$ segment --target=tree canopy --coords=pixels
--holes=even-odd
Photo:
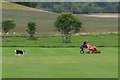
[[[62,12],[57,18],[55,22],[55,26],[58,31],[62,33],[60,34],[62,34],[64,38],[65,35],[65,39],[63,38],[62,41],[67,43],[70,42],[71,42],[71,41],[70,37],[72,33],[76,33],[79,32],[79,31],[82,26],[82,22],[78,19],[70,12]]]
[[[16,24],[15,21],[10,19],[11,20],[6,20],[2,21],[2,28],[5,33],[8,33],[11,29],[15,28]]]
[[[27,31],[30,36],[30,39],[35,39],[34,34],[35,36],[36,28],[36,23],[34,22],[28,22],[26,31]]]

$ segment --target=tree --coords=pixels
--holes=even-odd
[[[4,20],[6,21],[2,21],[2,28],[5,34],[5,37],[6,35],[11,29],[15,28],[16,24],[14,20]]]
[[[35,39],[34,34],[35,36],[36,29],[35,25],[36,27],[36,23],[34,22],[29,22],[27,25],[27,29],[26,30],[30,36],[30,39]]]
[[[71,35],[72,33],[76,33],[79,32],[79,31],[82,26],[82,25],[81,21],[76,18],[71,12],[62,12],[57,18],[57,19],[54,24],[56,28],[60,33],[61,31],[62,37],[62,42],[69,43],[71,42]]]
[[[117,8],[119,4],[118,2],[13,2],[21,5],[23,5],[35,8],[42,9],[40,8],[47,10],[55,12],[60,13],[64,11],[69,11],[77,14],[82,13],[100,13],[107,12],[116,13],[118,12],[118,8]]]

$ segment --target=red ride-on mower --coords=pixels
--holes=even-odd
[[[87,53],[101,53],[101,51],[97,50],[96,46],[94,46],[86,45],[85,49],[89,52]],[[84,52],[84,48],[81,48],[80,53],[83,54]]]

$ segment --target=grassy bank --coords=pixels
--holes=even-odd
[[[86,40],[92,45],[93,45],[101,47],[113,47],[118,46],[118,35],[102,35],[94,36],[90,35],[88,36],[72,36],[71,39],[72,42],[71,43],[67,43],[66,45],[66,43],[62,43],[61,40],[61,36],[50,36],[40,37],[36,39],[38,40],[29,40],[28,37],[7,37],[2,39],[2,46],[6,47],[4,46],[18,47],[16,46],[27,47],[25,46],[30,47],[79,47],[82,43],[85,39]]]

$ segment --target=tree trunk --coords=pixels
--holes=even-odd
[[[30,34],[29,39],[34,40],[36,40],[36,37],[32,34]]]
[[[62,43],[71,43],[71,35],[67,34],[62,34]]]
[[[65,35],[66,43],[68,43],[68,35]]]
[[[62,43],[64,43],[64,35],[62,33]]]
[[[66,42],[65,40],[66,43],[70,43],[70,39],[69,34],[66,34],[65,36]]]
[[[5,32],[4,35],[4,37],[7,37],[7,32]]]
[[[71,35],[69,35],[69,43],[71,43]]]
[[[30,34],[30,38],[34,37],[33,36],[33,34]]]

